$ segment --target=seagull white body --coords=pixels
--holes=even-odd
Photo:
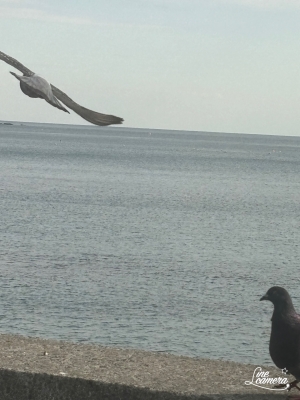
[[[23,76],[17,74],[13,72],[10,73],[20,81],[20,87],[23,93],[28,96],[34,98],[40,98],[45,100],[53,106],[65,112],[70,113],[61,103],[72,110],[86,120],[96,125],[103,126],[114,124],[122,124],[123,120],[122,118],[111,115],[99,113],[86,108],[80,105],[74,101],[62,91],[26,67],[17,60],[0,51],[0,59],[22,72]]]
[[[13,72],[9,72],[14,76],[21,82],[21,90],[26,94],[31,97],[39,97],[44,99],[50,104],[68,113],[70,112],[65,108],[62,105],[53,94],[50,83],[49,83],[43,78],[36,74],[34,74],[31,76],[22,76],[18,75]],[[26,85],[28,88],[28,93],[26,90]]]

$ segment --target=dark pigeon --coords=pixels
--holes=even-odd
[[[289,390],[293,387],[300,389],[297,384],[300,380],[300,315],[296,313],[289,293],[283,288],[278,286],[274,286],[267,291],[267,293],[259,300],[268,300],[272,302],[274,306],[274,310],[272,318],[272,325],[269,348],[271,358],[276,366],[281,369],[286,368],[290,374],[291,374],[297,379],[291,383]],[[281,388],[281,385],[276,386]]]

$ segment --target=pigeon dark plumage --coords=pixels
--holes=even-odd
[[[96,125],[103,126],[114,124],[122,124],[123,119],[113,115],[109,115],[96,112],[79,105],[75,102],[62,91],[46,81],[46,80],[33,72],[26,67],[17,60],[0,51],[0,60],[4,61],[8,64],[14,67],[23,73],[23,75],[18,75],[13,72],[10,73],[20,81],[20,87],[24,94],[30,97],[43,99],[53,106],[65,112],[70,113],[61,103],[61,102],[66,106],[82,117],[84,119]]]
[[[285,369],[297,379],[290,384],[290,389],[295,386],[300,390],[297,384],[300,380],[300,315],[296,313],[289,293],[283,287],[274,286],[267,291],[267,293],[259,300],[268,300],[272,302],[274,306],[274,310],[271,321],[272,321],[272,325],[269,348],[271,358],[276,366],[281,369],[287,368]]]

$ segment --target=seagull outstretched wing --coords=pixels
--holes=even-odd
[[[122,118],[111,115],[104,114],[96,112],[79,105],[63,92],[51,84],[52,91],[55,97],[56,97],[69,108],[79,115],[84,119],[90,122],[95,125],[104,126],[112,124],[122,124],[123,120]]]
[[[4,61],[8,64],[19,70],[21,72],[26,76],[30,76],[34,75],[34,73],[17,60],[11,57],[0,51],[0,59]]]

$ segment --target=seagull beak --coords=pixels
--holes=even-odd
[[[10,71],[10,75],[11,74],[17,78],[18,80],[18,75],[15,73]]]
[[[260,301],[267,300],[269,300],[269,296],[266,294],[260,298]]]

